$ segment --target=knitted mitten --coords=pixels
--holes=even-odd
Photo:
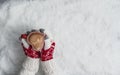
[[[27,57],[23,63],[22,68],[19,74],[20,75],[35,75],[39,68],[39,59],[40,55],[38,54],[41,54],[37,51],[33,50],[31,46],[27,43],[26,38],[27,40],[27,34],[22,34],[20,38],[21,42],[24,52]]]
[[[44,32],[47,36],[46,41],[45,39],[45,44],[43,50],[41,52],[41,59],[40,57],[41,61],[41,64],[43,72],[44,70],[45,75],[58,75],[54,73],[56,73],[55,69],[56,71],[55,67],[56,67],[55,63],[53,59],[53,54],[55,45],[55,41],[54,43],[53,39],[48,31],[44,31]]]

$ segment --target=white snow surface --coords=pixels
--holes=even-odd
[[[120,0],[25,0],[11,0],[7,1],[4,1],[6,2],[0,4],[0,75],[18,75],[18,73],[22,65],[24,58],[25,60],[25,55],[22,48],[20,44],[19,38],[20,34],[32,29],[36,29],[43,28],[50,31],[54,38],[56,42],[56,45],[54,58],[60,70],[60,75],[120,75]],[[41,69],[41,67],[39,71],[36,75],[43,75]]]

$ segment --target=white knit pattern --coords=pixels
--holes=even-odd
[[[26,41],[26,40],[22,38],[21,41],[26,49],[27,47],[28,49],[29,45]]]
[[[33,58],[27,57],[22,66],[23,68],[21,70],[19,75],[34,75],[38,72],[39,66],[39,59],[37,58]]]
[[[46,39],[45,42],[44,50],[46,50],[50,48],[52,43],[52,40],[50,39]]]
[[[58,75],[56,69],[56,64],[53,59],[51,60],[45,61],[41,61],[42,70],[44,71],[45,75]]]

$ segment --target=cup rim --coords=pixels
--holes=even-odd
[[[27,40],[28,44],[32,45],[30,41],[30,36],[34,34],[44,35],[43,36],[44,38],[45,34],[37,31],[36,31],[29,33],[29,35],[27,36]]]

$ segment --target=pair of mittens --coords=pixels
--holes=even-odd
[[[27,56],[33,58],[39,58],[43,61],[47,61],[48,60],[53,59],[53,54],[55,45],[55,41],[54,43],[52,36],[51,38],[51,34],[47,31],[43,29],[38,29],[40,30],[33,30],[26,32],[28,33],[22,34],[20,38],[23,49],[26,55]],[[44,46],[42,50],[40,51],[42,52],[38,51],[33,50],[32,46],[28,44],[26,40],[27,40],[27,36],[28,36],[30,32],[36,32],[34,31],[38,31],[45,34],[46,35],[45,38]]]

